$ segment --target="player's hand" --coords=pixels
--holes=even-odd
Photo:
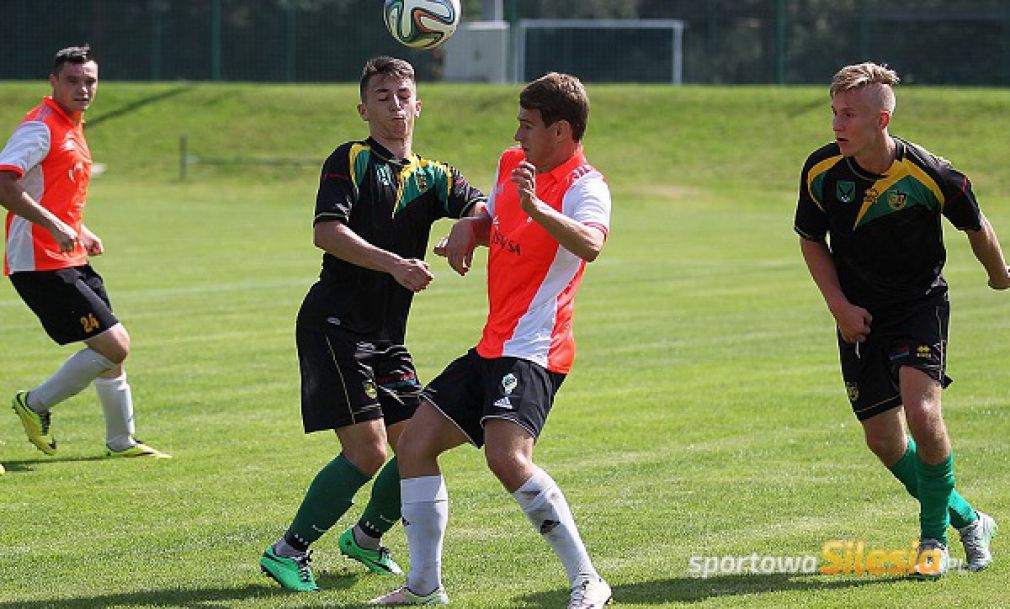
[[[537,210],[539,201],[536,195],[536,175],[535,166],[527,161],[522,161],[512,172],[510,181],[517,185],[520,198],[521,205],[524,212],[532,217]]]
[[[75,248],[79,238],[77,232],[70,226],[55,217],[47,228],[59,247],[61,253],[71,253]]]
[[[836,321],[838,329],[844,341],[851,343],[864,342],[871,331],[872,315],[865,309],[855,305],[849,304],[836,311],[832,311]]]
[[[473,253],[478,245],[472,219],[466,218],[456,222],[448,236],[441,239],[436,245],[433,251],[436,255],[446,257],[450,267],[460,275],[465,276],[472,266]]]
[[[104,249],[102,241],[98,236],[85,227],[83,227],[80,236],[80,243],[86,250],[89,255],[96,256],[100,255],[104,253]]]
[[[1003,276],[1001,277],[990,277],[988,283],[989,287],[996,290],[1005,290],[1010,288],[1010,268],[1007,268]]]
[[[399,284],[413,292],[418,292],[426,288],[434,277],[427,264],[422,260],[412,259],[401,259],[396,262],[390,273]]]

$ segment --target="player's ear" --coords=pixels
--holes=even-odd
[[[364,103],[359,103],[357,106],[357,110],[359,114],[363,121],[368,122],[367,108]]]
[[[419,117],[421,113],[422,104],[421,100],[416,100],[415,113],[415,117]]]
[[[879,128],[882,129],[886,128],[889,124],[891,116],[891,114],[885,110],[882,110],[880,113],[878,123],[879,121]]]
[[[561,119],[556,122],[554,127],[556,136],[557,139],[562,140],[566,138],[566,136],[570,138],[572,134],[571,124],[566,119]]]

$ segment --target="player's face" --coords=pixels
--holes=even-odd
[[[49,79],[53,90],[52,97],[57,104],[70,114],[86,111],[94,100],[98,84],[98,66],[93,60],[82,64],[65,63],[61,67],[59,74],[50,75]]]
[[[870,89],[865,88],[838,92],[833,96],[831,104],[833,115],[832,128],[843,156],[859,156],[882,140],[888,117],[887,113],[881,110],[879,98]]]
[[[411,80],[391,75],[378,75],[371,78],[366,88],[366,101],[358,106],[359,113],[369,124],[372,135],[397,140],[408,139],[412,137],[415,118],[420,114],[421,102],[417,99],[415,85]]]
[[[536,109],[528,109],[520,107],[518,118],[519,124],[514,136],[514,140],[519,143],[528,161],[534,165],[540,171],[545,171],[551,169],[550,165],[556,151],[558,136],[556,124],[549,126],[545,125],[540,110]]]

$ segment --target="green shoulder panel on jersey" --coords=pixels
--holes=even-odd
[[[945,201],[943,194],[936,182],[920,167],[908,157],[892,164],[893,171],[875,182],[865,193],[863,202],[854,224],[853,228],[870,221],[916,205],[922,205],[933,211],[941,210]]]
[[[825,198],[823,190],[824,179],[828,171],[844,158],[842,155],[834,155],[815,164],[810,170],[807,175],[807,184],[808,192],[815,203],[822,211],[826,211],[824,202]]]
[[[351,181],[354,188],[354,193],[356,199],[359,195],[361,182],[365,179],[369,162],[371,158],[371,148],[365,143],[353,143],[349,152],[349,166],[351,174]]]
[[[397,196],[396,212],[400,211],[413,201],[434,188],[437,199],[442,202],[448,214],[447,206],[450,190],[451,173],[447,165],[436,161],[431,161],[415,156],[401,171]]]

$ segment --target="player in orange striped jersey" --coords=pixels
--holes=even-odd
[[[83,131],[83,115],[93,102],[98,86],[98,66],[88,46],[67,48],[57,52],[49,79],[53,93],[29,112],[0,153],[0,204],[7,208],[4,271],[25,303],[35,312],[49,336],[59,344],[82,342],[87,346],[70,357],[52,376],[29,392],[17,392],[12,407],[21,420],[30,441],[45,454],[54,455],[58,447],[50,428],[50,409],[94,382],[105,415],[106,443],[109,455],[170,457],[134,439],[133,399],[122,364],[129,352],[130,340],[126,330],[113,313],[101,276],[88,264],[88,256],[104,253],[102,241],[82,223],[93,161]]]
[[[400,437],[401,508],[410,550],[410,572],[405,586],[370,602],[377,605],[445,604],[449,601],[441,582],[441,552],[448,516],[448,497],[437,459],[442,452],[468,442],[484,449],[488,466],[562,561],[571,586],[569,609],[599,609],[611,599],[611,587],[598,575],[586,551],[565,498],[555,481],[533,462],[533,446],[544,425],[556,393],[571,368],[575,349],[571,326],[574,300],[586,263],[600,255],[609,229],[611,199],[604,177],[586,161],[581,143],[588,119],[589,102],[582,84],[573,76],[551,73],[529,84],[520,95],[519,125],[514,138],[520,145],[505,151],[499,163],[495,186],[485,213],[456,223],[447,242],[436,248],[459,274],[467,273],[476,245],[488,244],[488,319],[478,346],[450,364],[424,391],[422,404]]]

